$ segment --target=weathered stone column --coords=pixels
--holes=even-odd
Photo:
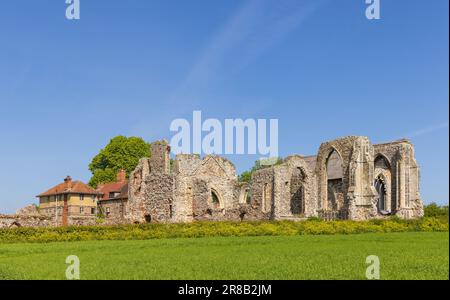
[[[274,219],[283,219],[292,217],[290,210],[290,187],[289,183],[290,179],[288,167],[284,166],[274,166],[274,178],[273,201],[273,215]]]
[[[403,158],[399,158],[401,159],[397,162],[397,177],[396,175],[397,181],[397,194],[398,208],[399,210],[405,208],[406,208],[405,203],[405,164]]]
[[[375,202],[377,194],[373,185],[374,169],[373,148],[368,139],[364,137],[359,137],[354,143],[353,152],[350,164],[350,178],[348,194],[347,195],[349,203],[349,219],[360,220],[364,220],[375,216],[377,213]]]

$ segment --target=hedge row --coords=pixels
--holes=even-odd
[[[170,238],[193,238],[219,236],[245,236],[286,235],[316,235],[351,234],[381,232],[435,231],[448,231],[448,224],[434,218],[423,218],[416,220],[403,220],[395,219],[366,221],[362,222],[352,221],[336,221],[328,222],[317,220],[311,220],[299,222],[283,221],[237,222],[197,222],[186,224],[161,224],[127,225],[105,227],[101,226],[81,227],[33,228],[0,229],[0,243],[37,242],[58,242],[104,240],[136,240]]]

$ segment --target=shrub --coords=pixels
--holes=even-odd
[[[186,224],[153,224],[106,226],[45,228],[30,228],[0,229],[0,243],[37,242],[45,243],[50,242],[84,241],[93,240],[132,240],[174,238],[194,238],[220,236],[226,237],[233,236],[294,235],[313,235],[354,234],[378,232],[436,231],[448,231],[448,222],[442,222],[439,218],[429,217],[415,220],[403,220],[396,218],[366,221],[336,221],[328,222],[315,219],[297,222],[289,221],[266,221],[244,222],[197,222]]]
[[[448,224],[449,218],[449,207],[447,206],[439,206],[435,203],[430,203],[432,204],[427,205],[424,207],[424,211],[425,217],[433,217],[438,219],[442,221],[443,222],[447,222]]]

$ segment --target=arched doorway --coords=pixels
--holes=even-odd
[[[290,182],[290,193],[291,197],[290,206],[291,213],[294,215],[300,215],[304,214],[305,210],[305,184],[306,176],[304,172],[301,168],[295,168],[293,171]]]
[[[337,211],[344,207],[344,202],[343,173],[343,165],[342,160],[338,152],[334,148],[328,157],[326,164],[327,182],[327,199],[326,204],[324,208],[329,211]]]
[[[211,190],[211,203],[213,208],[216,209],[220,208],[221,207],[221,203],[219,195],[216,190],[212,189]]]

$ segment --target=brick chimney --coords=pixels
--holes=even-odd
[[[66,188],[67,189],[71,189],[72,185],[72,178],[69,176],[67,176],[64,180]]]
[[[119,170],[117,174],[117,182],[125,182],[126,180],[126,171],[122,169],[123,170]]]

